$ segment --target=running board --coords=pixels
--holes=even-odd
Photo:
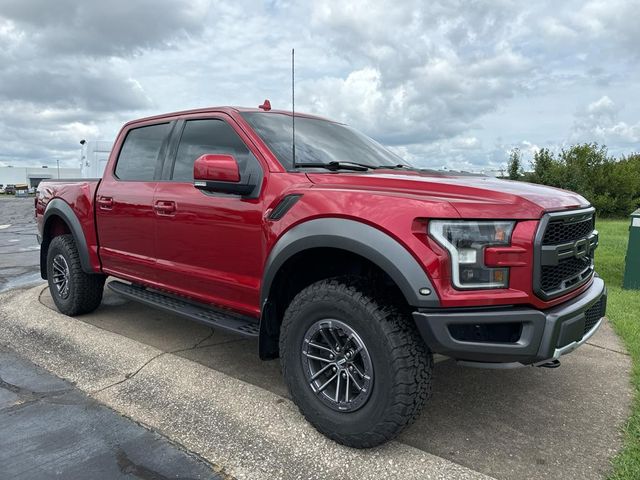
[[[124,283],[117,281],[112,281],[107,284],[110,289],[120,295],[156,308],[174,313],[216,329],[220,329],[246,337],[256,338],[259,334],[259,324],[256,319],[180,299],[163,293],[138,286]]]

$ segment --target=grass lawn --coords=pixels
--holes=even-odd
[[[624,270],[624,259],[627,247],[629,220],[597,220],[597,228],[600,233],[600,244],[596,252],[596,270],[606,281],[609,292],[607,311],[607,315],[617,333],[623,340],[632,358],[633,363],[632,382],[635,393],[631,416],[625,428],[625,441],[623,449],[613,460],[613,472],[609,479],[622,480],[640,479],[640,290],[622,290],[622,285]]]

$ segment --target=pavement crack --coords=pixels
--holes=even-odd
[[[106,390],[129,381],[133,378],[152,362],[164,355],[180,353],[198,348],[202,345],[201,344],[212,337],[215,332],[212,328],[208,335],[198,341],[191,347],[162,352],[154,356],[145,362],[135,371],[125,374],[124,378],[94,391],[91,393],[94,395],[98,394]]]
[[[607,351],[627,356],[630,356],[630,354],[626,352],[609,348],[599,345],[588,342],[586,342],[587,345]]]
[[[144,363],[136,370],[132,372],[127,373],[123,379],[119,380],[101,388],[91,392],[92,396],[100,393],[115,386],[122,384],[133,378],[148,365],[155,360],[160,357],[168,353],[173,353],[171,352],[161,352],[148,360]]]

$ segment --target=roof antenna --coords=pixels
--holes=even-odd
[[[292,47],[291,56],[291,77],[292,99],[292,167],[296,169],[296,161],[295,138],[295,51]]]

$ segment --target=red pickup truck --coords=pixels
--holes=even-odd
[[[270,110],[266,105],[259,109],[219,107],[173,113],[128,122],[119,133],[102,179],[41,182],[36,200],[36,213],[41,245],[41,272],[61,313],[73,316],[90,312],[99,307],[107,275],[116,278],[106,285],[121,295],[211,326],[258,339],[260,358],[279,358],[292,397],[306,418],[321,432],[341,443],[356,447],[371,447],[390,439],[417,416],[431,391],[432,352],[448,356],[465,365],[494,368],[559,365],[558,358],[584,343],[601,325],[606,305],[606,287],[594,270],[593,253],[598,244],[594,210],[583,197],[567,191],[481,176],[430,171],[412,166],[368,137],[345,125],[310,115]]]

